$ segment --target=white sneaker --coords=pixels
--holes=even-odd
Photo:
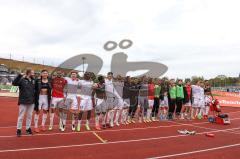
[[[53,130],[53,126],[51,125],[49,125],[49,131],[52,131]]]
[[[72,125],[72,131],[75,131],[75,125]]]
[[[62,124],[59,124],[59,130],[63,129],[62,128]]]
[[[59,131],[64,132],[65,130],[65,125],[62,125],[61,130]]]
[[[188,131],[186,130],[178,130],[179,133],[185,135],[189,134],[188,133]]]
[[[145,117],[143,119],[144,124],[145,123],[147,122],[147,121]]]
[[[115,122],[116,126],[120,126],[120,125],[117,121],[116,124]]]
[[[188,131],[188,134],[191,135],[195,135],[196,133],[196,131]]]
[[[77,126],[77,132],[80,132],[81,130],[81,125],[79,123]]]
[[[196,131],[192,131],[184,130],[178,130],[179,133],[185,135],[195,135],[196,133]]]
[[[88,123],[87,125],[86,123],[85,127],[87,131],[90,131],[91,130]]]
[[[182,117],[181,115],[180,120],[184,120],[185,119],[183,115]]]
[[[110,124],[110,127],[114,127],[114,123],[112,121]]]

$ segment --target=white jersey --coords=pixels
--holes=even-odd
[[[94,84],[93,81],[87,80],[80,80],[79,83],[81,94],[81,98],[86,99],[88,99],[92,97],[93,85]]]
[[[115,97],[120,99],[121,98],[117,91],[113,82],[113,80],[108,80],[106,77],[105,82],[105,86],[106,96],[112,98],[110,97]]]
[[[114,97],[114,88],[113,81],[112,80],[108,80],[106,77],[105,82],[105,86],[106,96],[109,97]]]
[[[205,102],[204,97],[204,89],[201,87],[196,85],[192,85],[192,86],[193,102],[192,107],[198,107],[196,108],[203,107],[204,107],[205,103],[203,102]]]
[[[113,82],[114,88],[116,91],[117,92],[113,92],[117,95],[118,98],[122,98],[123,96],[123,91],[124,83],[123,82],[115,81],[116,82]]]
[[[204,92],[204,88],[200,87],[200,98],[203,102],[205,98]]]
[[[67,86],[66,84],[67,88],[67,92],[65,93],[67,93],[67,97],[72,97],[77,96],[77,91],[79,83],[79,80],[78,79],[74,80],[68,77],[63,78],[67,81]]]
[[[192,94],[194,98],[196,98],[200,99],[202,95],[204,98],[204,89],[201,87],[196,85],[192,85]]]

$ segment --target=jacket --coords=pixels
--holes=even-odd
[[[18,86],[19,88],[19,92],[18,105],[23,104],[23,105],[27,105],[34,104],[35,100],[35,80],[33,79],[29,79],[25,77],[23,77],[20,73],[14,80],[12,83],[14,86]]]

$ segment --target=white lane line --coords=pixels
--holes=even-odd
[[[182,126],[181,124],[175,124],[173,125],[163,126],[149,127],[139,128],[135,128],[121,129],[111,130],[107,129],[109,130],[95,131],[91,131],[77,132],[73,132],[63,133],[65,132],[61,133],[62,132],[58,133],[54,133],[44,134],[38,133],[40,134],[35,134],[32,136],[30,137],[39,136],[45,136],[60,135],[64,135],[79,134],[83,134],[97,132],[102,132],[100,133],[108,132],[112,132],[127,131],[143,130],[151,129],[164,128],[168,128]],[[0,136],[0,138],[7,138],[16,137],[16,135],[12,135],[8,136]],[[28,135],[21,135],[24,136],[30,136]]]
[[[106,143],[108,141],[106,140],[105,140],[101,137],[95,132],[93,132],[93,135],[99,139],[102,143]]]
[[[224,149],[233,147],[237,147],[240,146],[240,143],[236,144],[228,145],[217,147],[206,149],[199,150],[195,151],[191,151],[183,153],[174,154],[170,155],[161,156],[149,158],[146,159],[160,159],[174,157],[187,155],[199,153],[212,151]]]
[[[202,122],[190,124],[186,124],[175,122],[176,123],[175,125],[159,126],[152,127],[136,128],[120,129],[110,130],[94,131],[75,132],[71,132],[63,133],[65,132],[54,133],[50,133],[46,134],[42,133],[35,134],[32,136],[26,135],[22,135],[22,137],[32,137],[45,136],[62,135],[66,135],[79,134],[83,134],[96,132],[100,133],[115,132],[124,131],[128,131],[145,130],[150,129],[167,128],[176,127],[180,127],[184,125],[187,126],[197,125],[206,124],[210,122]],[[4,136],[0,136],[0,138],[16,138],[16,135],[2,135]],[[235,120],[239,120],[240,118],[234,118],[236,119],[231,119],[232,121]],[[175,123],[172,121],[163,121],[166,122],[170,122]],[[219,129],[214,129],[217,130]]]
[[[41,150],[52,149],[68,148],[77,147],[84,147],[88,146],[105,145],[111,144],[128,143],[135,142],[148,141],[155,140],[168,139],[173,138],[186,137],[190,137],[187,135],[177,135],[173,136],[167,136],[163,137],[147,138],[131,140],[126,140],[103,143],[94,143],[88,144],[70,145],[57,146],[45,147],[28,148],[22,149],[12,149],[0,150],[0,153],[12,152],[27,151]],[[202,135],[208,133],[215,133],[222,132],[230,130],[238,129],[240,128],[233,128],[231,129],[220,130],[212,131],[208,131],[195,134],[198,135]]]

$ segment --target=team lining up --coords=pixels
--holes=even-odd
[[[209,110],[209,105],[212,99],[211,88],[207,81],[198,81],[194,86],[189,80],[184,83],[180,78],[176,81],[173,79],[169,80],[156,78],[156,79],[144,76],[140,78],[132,78],[128,76],[124,78],[118,75],[114,78],[112,72],[109,72],[106,77],[99,75],[96,83],[92,81],[90,72],[85,72],[82,80],[77,78],[78,73],[75,71],[70,72],[70,77],[64,77],[61,71],[56,72],[56,77],[50,78],[47,70],[42,70],[40,78],[34,79],[34,71],[30,69],[26,71],[26,75],[19,74],[13,82],[13,85],[19,86],[19,112],[17,124],[17,136],[21,136],[22,132],[22,124],[25,113],[26,115],[26,133],[32,135],[31,125],[32,115],[34,112],[34,132],[46,131],[46,121],[49,113],[50,119],[49,130],[53,130],[54,117],[57,109],[59,114],[59,127],[60,131],[64,132],[67,124],[67,120],[71,115],[71,127],[72,131],[81,131],[81,126],[83,121],[84,113],[86,114],[85,130],[91,130],[90,121],[92,110],[95,112],[95,129],[99,130],[127,124],[138,122],[145,123],[162,120],[184,119],[189,120],[202,117],[207,118]],[[41,127],[39,130],[38,121],[42,110],[42,120]]]

